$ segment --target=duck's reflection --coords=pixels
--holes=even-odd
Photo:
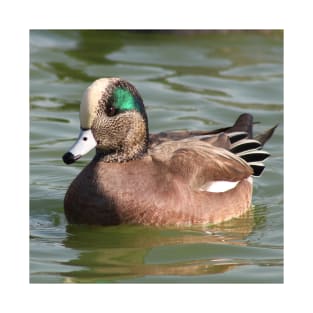
[[[79,258],[68,262],[65,264],[78,266],[78,271],[63,273],[66,282],[131,282],[149,276],[149,282],[153,282],[153,277],[165,275],[177,275],[190,276],[190,283],[193,276],[222,273],[245,263],[243,255],[247,254],[247,237],[256,226],[264,225],[264,218],[259,218],[260,214],[255,214],[255,210],[251,210],[242,217],[214,226],[181,228],[161,228],[126,225],[111,227],[103,227],[68,225],[67,229],[68,237],[63,241],[66,247],[80,251]]]

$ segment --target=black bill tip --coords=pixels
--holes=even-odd
[[[68,152],[64,154],[62,158],[63,158],[64,163],[68,164],[72,164],[73,163],[81,157],[80,155],[76,156],[75,156],[70,152]]]

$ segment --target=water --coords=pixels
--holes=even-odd
[[[30,279],[31,283],[74,282],[164,282],[249,283],[263,282],[276,283],[283,282],[283,41],[281,32],[266,32],[194,33],[190,34],[113,31],[30,31]],[[260,123],[255,129],[261,131],[279,123],[274,136],[266,146],[272,157],[266,161],[267,167],[262,177],[255,180],[253,204],[254,208],[247,215],[217,226],[176,229],[124,225],[111,227],[101,227],[68,225],[63,213],[63,198],[69,184],[92,157],[93,151],[72,166],[64,165],[61,158],[77,137],[79,129],[79,103],[83,91],[93,80],[105,76],[120,76],[131,82],[138,88],[145,102],[151,132],[181,129],[211,129],[231,125],[237,116],[244,112],[251,112]]]

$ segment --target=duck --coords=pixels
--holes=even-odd
[[[190,130],[172,131],[149,134],[148,119],[143,100],[139,92],[133,84],[119,77],[106,77],[95,80],[84,92],[80,105],[80,132],[77,140],[63,156],[64,163],[69,165],[75,162],[90,151],[95,148],[95,154],[91,161],[87,164],[69,186],[64,198],[64,211],[67,221],[71,224],[105,225],[134,224],[157,226],[177,226],[217,224],[240,216],[252,208],[253,178],[261,175],[265,167],[263,162],[271,155],[263,149],[263,145],[272,135],[277,125],[253,138],[253,116],[248,113],[241,114],[232,126],[206,131]]]

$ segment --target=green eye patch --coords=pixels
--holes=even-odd
[[[132,93],[128,90],[120,87],[118,87],[114,90],[113,94],[114,102],[114,107],[118,109],[123,111],[132,110],[140,111],[140,105],[136,100],[136,99]]]

